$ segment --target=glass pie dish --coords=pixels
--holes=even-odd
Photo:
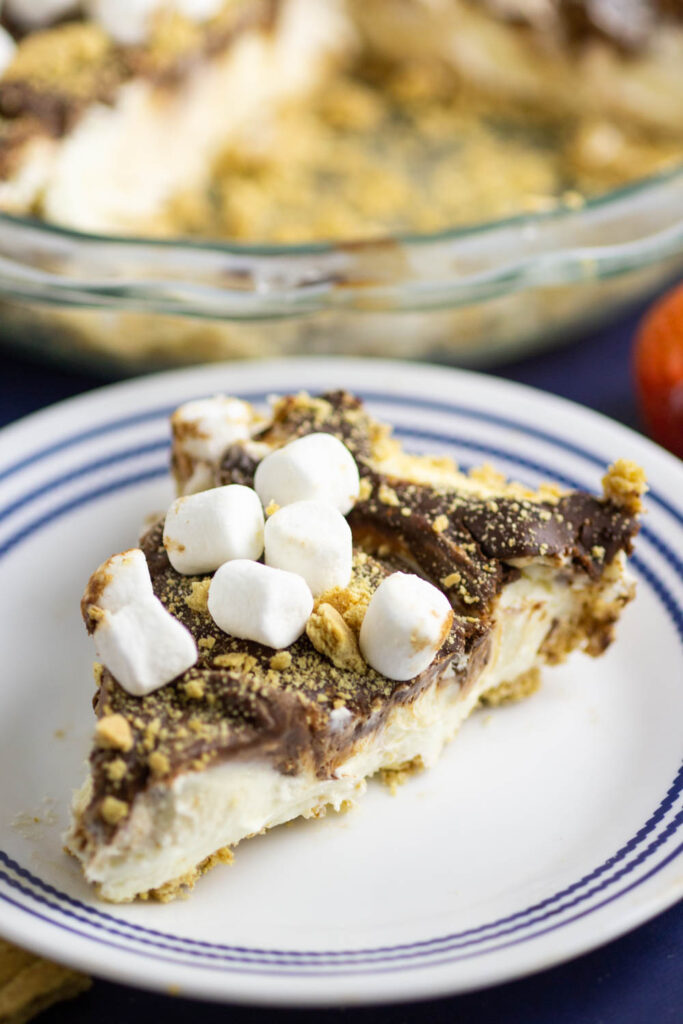
[[[404,235],[366,241],[296,245],[250,245],[100,236],[74,232],[26,218],[0,215],[0,340],[23,351],[93,368],[105,374],[137,373],[161,367],[217,360],[309,353],[411,357],[442,360],[463,365],[485,365],[574,336],[651,293],[683,271],[683,168],[679,167],[576,206],[529,214],[428,235]]]

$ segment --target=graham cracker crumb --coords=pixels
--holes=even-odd
[[[170,771],[170,763],[168,757],[159,751],[153,751],[148,758],[148,764],[154,776],[162,776],[167,775]]]
[[[289,668],[292,662],[291,654],[288,651],[284,650],[278,652],[271,657],[269,664],[270,664],[270,668],[277,671]]]
[[[483,694],[479,701],[483,704],[490,706],[497,706],[504,703],[512,703],[523,699],[531,695],[539,689],[541,682],[540,671],[538,667],[534,667],[513,680],[504,682]]]
[[[320,595],[315,604],[316,609],[322,604],[329,604],[337,610],[346,623],[357,635],[360,631],[363,619],[373,592],[367,581],[360,575],[354,576],[347,588],[333,588]],[[363,562],[362,556],[354,556],[354,567]]]
[[[208,577],[199,581],[192,581],[190,594],[185,597],[185,602],[190,609],[199,613],[208,612],[208,594],[212,578]]]
[[[126,752],[133,748],[133,736],[129,723],[122,714],[111,714],[98,720],[95,731],[95,741],[98,746],[105,748],[116,749]]]
[[[642,498],[648,489],[644,470],[634,462],[626,459],[618,459],[614,464],[609,466],[607,472],[602,479],[602,483],[605,497],[619,507],[635,515],[643,510]]]
[[[445,531],[448,527],[449,523],[448,517],[444,514],[439,514],[436,518],[432,524],[432,529],[437,533],[441,533]]]
[[[331,604],[324,602],[317,605],[309,619],[306,628],[306,634],[314,647],[338,668],[361,672],[367,671],[367,666],[360,653],[356,636],[337,609]]]
[[[104,668],[102,664],[98,662],[93,662],[93,676],[95,684],[96,689],[99,689],[101,685]]]
[[[421,756],[419,755],[414,758],[401,764],[394,768],[382,768],[379,773],[381,780],[390,790],[393,796],[397,793],[398,787],[404,784],[413,776],[424,770],[425,767]]]
[[[203,680],[198,679],[190,679],[184,686],[185,692],[188,698],[198,700],[203,698],[205,693]]]
[[[217,656],[213,660],[212,664],[216,667],[232,669],[243,672],[248,672],[256,666],[256,659],[252,656],[242,652],[235,652]]]
[[[125,761],[121,758],[116,758],[105,766],[105,771],[111,782],[118,782],[125,778],[128,769]]]
[[[370,481],[366,476],[360,479],[359,494],[359,501],[366,501],[372,496],[372,485]]]
[[[110,825],[115,826],[128,815],[129,809],[128,803],[112,796],[106,796],[100,805],[100,815],[105,822]]]
[[[462,578],[459,572],[455,571],[447,576],[441,580],[442,585],[447,588],[450,588],[460,583]]]
[[[395,490],[382,482],[378,490],[379,501],[383,504],[394,507],[398,507],[400,504],[400,500]]]
[[[161,730],[161,723],[159,718],[155,718],[146,726],[143,741],[143,748],[148,751],[151,751],[154,747]]]
[[[473,480],[483,484],[487,487],[493,489],[504,489],[507,482],[504,474],[497,470],[489,462],[469,469],[468,476]]]
[[[194,887],[199,878],[218,864],[231,864],[235,858],[230,847],[226,846],[218,850],[203,861],[198,865],[181,876],[166,883],[162,886],[139,895],[138,899],[167,903],[179,898],[185,898]]]
[[[35,89],[52,89],[72,97],[78,97],[88,100],[101,91],[103,82],[114,86],[119,75],[111,39],[94,21],[72,23],[41,31],[32,32],[23,38],[3,76],[6,81],[26,81]]]

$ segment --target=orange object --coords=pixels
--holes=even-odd
[[[643,318],[637,333],[634,350],[634,371],[640,411],[647,431],[654,439],[683,459],[683,282],[657,302]]]

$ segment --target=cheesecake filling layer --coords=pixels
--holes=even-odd
[[[483,696],[524,677],[547,660],[558,660],[556,643],[549,652],[544,646],[560,622],[565,630],[565,655],[580,640],[591,641],[582,624],[587,607],[600,608],[605,622],[612,621],[631,595],[632,585],[623,571],[623,561],[618,558],[597,584],[584,577],[566,580],[551,566],[530,566],[500,594],[493,624],[485,643],[486,658],[473,658],[469,667],[463,663],[463,655],[447,664],[435,681],[412,701],[394,706],[376,730],[367,732],[329,778],[320,778],[310,766],[288,776],[263,759],[240,759],[220,763],[201,771],[180,772],[172,781],[154,784],[137,796],[130,816],[107,844],[99,845],[81,835],[77,821],[92,797],[88,786],[75,798],[75,824],[67,838],[68,849],[82,861],[85,874],[106,901],[123,902],[176,881],[191,883],[198,867],[219,850],[237,845],[241,840],[299,816],[318,816],[329,806],[335,810],[364,793],[367,778],[381,771],[397,771],[409,763],[430,766]],[[348,725],[349,711],[332,712],[329,730]]]

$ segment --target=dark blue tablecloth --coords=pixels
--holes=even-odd
[[[280,1011],[218,1006],[203,1006],[181,999],[151,994],[104,982],[96,982],[91,991],[74,1002],[54,1007],[41,1018],[46,1024],[98,1022],[102,1024],[136,1024],[156,1017],[167,1024],[194,1019],[200,1014],[203,1024],[229,1020],[237,1024],[291,1024],[294,1020],[338,1024],[404,1024],[423,1021],[432,1024],[652,1024],[683,1024],[683,903],[633,932],[597,951],[533,977],[472,994],[432,1002],[391,1007],[326,1011]],[[638,424],[630,377],[629,354],[636,318],[631,317],[573,345],[495,368],[499,376],[536,386],[577,401],[636,428]],[[51,403],[97,386],[95,378],[6,357],[0,374],[0,425]]]

